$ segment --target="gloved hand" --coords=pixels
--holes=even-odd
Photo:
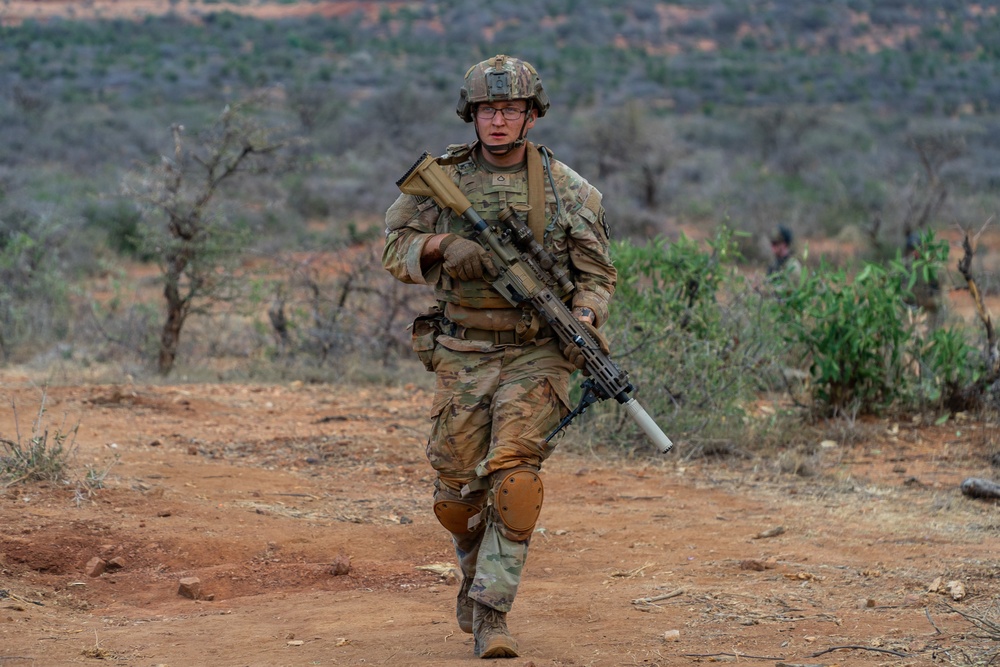
[[[477,242],[450,233],[441,243],[440,247],[444,261],[443,268],[449,275],[460,280],[470,280],[485,278],[494,278],[498,275],[495,266],[486,250]]]
[[[585,366],[586,360],[582,348],[572,342],[563,349],[564,356],[579,369],[583,370],[583,375],[590,375]],[[598,344],[601,351],[605,354],[610,354],[610,347],[608,342],[604,335],[593,325],[588,321],[584,320],[580,320],[581,323],[591,336]]]

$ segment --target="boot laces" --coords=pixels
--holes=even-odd
[[[481,627],[486,630],[488,635],[499,634],[506,635],[508,632],[504,613],[486,606],[481,615],[482,622]]]

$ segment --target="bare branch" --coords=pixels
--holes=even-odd
[[[863,650],[884,653],[900,657],[911,657],[910,655],[900,652],[888,649],[884,649],[880,648],[854,645],[845,645],[843,646],[836,646],[814,653],[808,655],[807,657],[814,658],[834,651],[847,649],[856,650]]]
[[[985,328],[987,336],[987,375],[985,379],[986,383],[990,384],[1000,378],[1000,349],[991,315],[986,307],[982,296],[972,271],[972,261],[974,253],[969,234],[967,231],[963,238],[963,257],[959,260],[957,268],[966,281],[978,315]]]

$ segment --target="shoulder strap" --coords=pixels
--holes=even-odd
[[[526,142],[527,154],[528,202],[530,208],[528,212],[528,226],[532,231],[535,238],[539,243],[543,242],[545,228],[547,223],[545,217],[545,200],[544,177],[541,156],[537,147],[530,142]]]
[[[473,146],[468,144],[450,144],[447,149],[447,153],[435,159],[441,166],[454,165],[460,173],[468,173],[474,169],[474,162],[472,156]]]

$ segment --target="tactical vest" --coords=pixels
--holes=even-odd
[[[498,214],[509,206],[528,205],[528,172],[526,168],[516,172],[490,172],[478,165],[472,157],[473,149],[466,145],[449,147],[449,156],[440,161],[444,165],[453,165],[458,186],[471,202],[473,207],[487,223],[492,224],[498,219]],[[522,309],[514,307],[485,280],[459,281],[442,272],[436,288],[436,298],[445,304],[445,311],[470,317],[466,309],[490,311],[469,326],[501,330],[513,327],[513,323],[522,318]],[[472,226],[465,219],[446,211],[438,223],[437,233],[455,233],[468,239],[472,236]]]

